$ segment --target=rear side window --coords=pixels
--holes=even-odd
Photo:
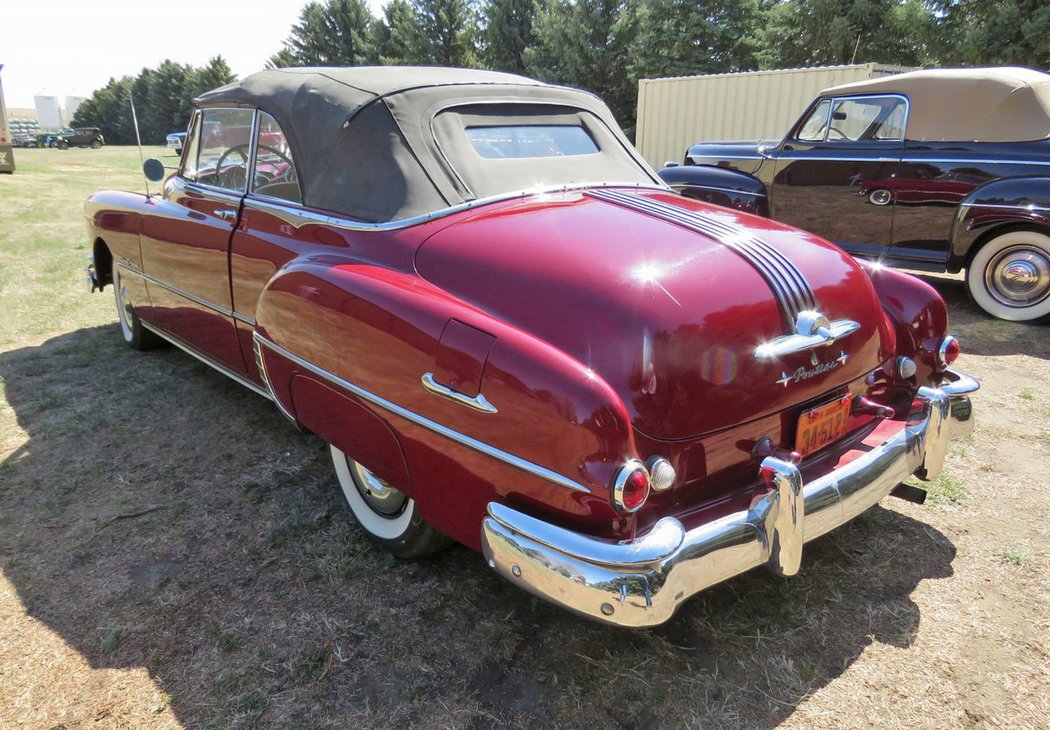
[[[557,157],[587,155],[599,152],[599,148],[586,129],[581,126],[567,125],[501,125],[497,126],[471,126],[464,130],[476,153],[487,159],[511,159]]]
[[[256,152],[252,188],[253,193],[300,203],[302,199],[295,166],[286,137],[276,120],[267,113],[260,111],[256,141]]]

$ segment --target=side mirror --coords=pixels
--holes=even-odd
[[[679,166],[678,162],[674,160],[669,160],[664,163],[664,167],[666,168]]]
[[[155,182],[161,181],[165,175],[165,168],[162,162],[155,158],[148,158],[143,165],[143,171],[147,180]]]

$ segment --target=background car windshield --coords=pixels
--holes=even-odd
[[[532,158],[585,155],[597,153],[599,148],[585,129],[579,126],[561,125],[502,125],[468,127],[465,131],[475,151],[481,156],[487,159],[512,158]]]

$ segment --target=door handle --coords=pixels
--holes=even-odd
[[[456,391],[435,381],[433,372],[427,372],[422,377],[422,384],[426,390],[439,396],[473,409],[487,413],[498,413],[497,409],[480,393],[476,396],[472,397]]]
[[[224,220],[233,220],[237,218],[237,212],[232,210],[226,209],[215,210],[214,212],[217,217]]]

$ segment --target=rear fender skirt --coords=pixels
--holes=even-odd
[[[989,183],[972,192],[959,206],[952,229],[949,268],[955,272],[965,265],[975,251],[975,245],[995,229],[1008,225],[1025,225],[1050,230],[1050,177],[1042,176],[1001,179]]]
[[[496,319],[412,274],[328,257],[297,259],[269,280],[258,303],[255,339],[270,393],[287,417],[332,442],[356,459],[352,438],[370,440],[375,429],[327,422],[324,412],[328,406],[317,387],[299,379],[305,375],[353,400],[389,427],[403,446],[413,493],[425,514],[436,516],[447,502],[447,489],[456,479],[422,479],[428,463],[413,464],[413,454],[424,453],[403,440],[418,429],[471,450],[470,465],[498,496],[548,505],[550,513],[603,527],[616,517],[606,495],[617,467],[636,453],[629,416],[618,394],[607,383],[570,356],[538,338]],[[373,453],[369,464],[363,452],[360,461],[372,469],[381,459]],[[445,354],[439,345],[443,331],[450,346]],[[437,390],[455,385],[457,398]],[[391,447],[387,466],[394,472]],[[434,523],[451,535],[456,530]]]

